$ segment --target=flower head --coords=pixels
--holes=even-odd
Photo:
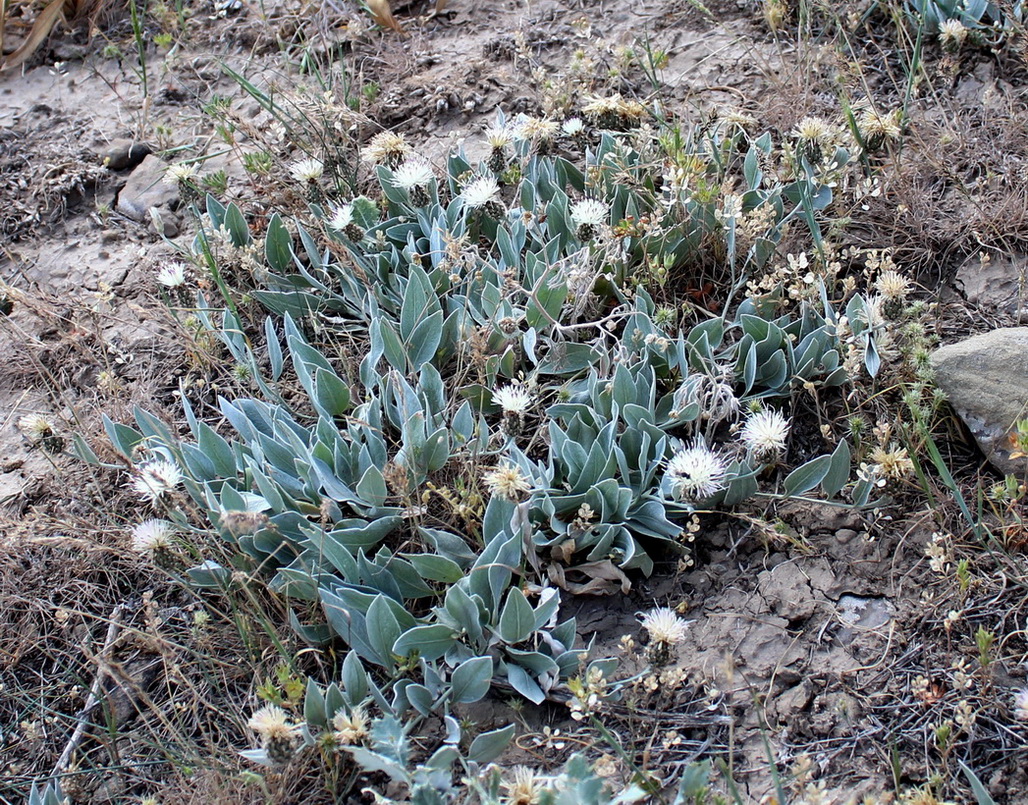
[[[324,167],[323,162],[315,158],[306,158],[297,161],[292,164],[289,169],[292,176],[297,182],[304,183],[316,182],[323,175]]]
[[[467,184],[459,195],[470,209],[478,209],[499,201],[500,187],[495,178],[491,176],[481,176]]]
[[[513,141],[513,136],[510,129],[507,127],[496,126],[489,129],[485,132],[487,144],[493,149],[497,149],[501,150],[507,147]]]
[[[431,166],[428,162],[421,159],[409,159],[397,168],[393,174],[393,182],[397,188],[408,190],[417,187],[423,187],[428,185],[434,176]]]
[[[484,474],[483,479],[490,494],[512,501],[519,501],[524,494],[531,492],[532,488],[531,482],[522,472],[518,466],[510,463],[503,463]]]
[[[712,451],[700,441],[696,441],[692,446],[679,451],[670,461],[666,473],[673,497],[677,500],[687,502],[695,502],[710,497],[725,488],[727,465],[724,459],[717,453]]]
[[[544,141],[553,139],[558,134],[560,127],[556,121],[524,115],[519,118],[514,134],[517,139],[526,140]]]
[[[573,223],[577,226],[585,226],[596,227],[605,223],[609,215],[608,205],[600,200],[588,198],[574,203],[571,208],[571,216]]]
[[[1028,721],[1028,688],[1024,688],[1017,691],[1014,696],[1014,716],[1017,720],[1024,721]]]
[[[174,462],[162,459],[154,459],[137,468],[137,474],[131,483],[133,490],[151,503],[155,503],[164,495],[174,490],[182,481],[182,474]]]
[[[148,519],[138,524],[133,528],[131,536],[131,546],[137,553],[152,554],[169,546],[171,537],[175,531],[174,523],[161,519]]]
[[[352,709],[349,713],[344,709],[339,710],[332,719],[332,724],[334,731],[333,736],[338,743],[345,746],[359,744],[368,734],[369,719],[363,708],[358,706]]]
[[[187,182],[193,178],[197,172],[197,168],[195,164],[187,163],[175,163],[167,168],[162,179],[163,183],[172,185]]]
[[[652,643],[664,646],[670,646],[677,645],[683,642],[685,638],[688,622],[681,618],[672,609],[664,607],[651,610],[643,616],[642,625],[647,632]]]
[[[248,727],[260,736],[263,740],[290,737],[294,734],[295,726],[290,724],[288,714],[278,705],[268,704],[254,712],[248,722]]]
[[[894,300],[901,301],[906,297],[909,292],[911,284],[909,280],[898,272],[893,270],[886,270],[881,272],[875,282],[875,287],[884,299],[890,301]]]
[[[574,137],[582,134],[585,130],[585,125],[581,118],[577,117],[573,117],[564,121],[561,127],[562,132],[569,137]]]
[[[944,49],[950,52],[958,51],[968,36],[968,29],[959,20],[953,19],[947,19],[939,25],[939,40]]]
[[[53,424],[46,418],[37,414],[28,414],[19,418],[17,422],[17,426],[20,431],[33,442],[37,442],[52,436],[55,429]]]
[[[520,386],[508,385],[494,391],[492,397],[494,403],[500,406],[504,414],[509,414],[521,416],[526,412],[532,403],[532,396],[527,390]]]
[[[186,277],[185,272],[185,265],[177,261],[164,264],[157,273],[157,282],[167,288],[172,289],[184,285]]]
[[[765,409],[749,416],[739,434],[749,453],[760,459],[772,457],[784,450],[790,427],[789,421],[781,412],[770,409]]]
[[[385,131],[374,136],[361,153],[367,162],[376,163],[398,164],[412,152],[403,135]]]
[[[880,149],[887,141],[898,140],[902,134],[902,129],[899,121],[900,117],[900,110],[884,115],[872,109],[866,109],[857,120],[857,126],[869,149],[874,150]]]
[[[352,204],[346,204],[336,207],[332,211],[332,216],[328,224],[329,228],[342,232],[346,230],[354,221]]]
[[[815,142],[821,144],[829,142],[834,135],[834,128],[826,121],[822,118],[809,116],[802,119],[794,131],[794,135],[800,139],[809,142]]]
[[[888,451],[883,447],[877,447],[871,452],[870,460],[879,466],[881,474],[890,479],[897,480],[914,473],[914,465],[906,448],[898,448],[894,443]]]
[[[521,765],[511,768],[511,779],[503,782],[503,787],[506,792],[506,802],[510,805],[536,805],[547,788],[548,778],[539,775],[530,767]]]

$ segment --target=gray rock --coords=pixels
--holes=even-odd
[[[179,203],[179,192],[176,185],[164,183],[162,179],[167,167],[161,160],[149,154],[131,173],[126,184],[119,193],[116,210],[132,220],[141,222],[150,220],[149,209],[153,207],[172,209]]]
[[[116,139],[110,143],[100,156],[102,164],[112,171],[119,171],[135,167],[153,152],[149,145],[128,139]]]
[[[1028,257],[1021,255],[997,255],[984,263],[976,257],[969,259],[958,269],[955,279],[956,284],[970,303],[1017,316],[1019,321],[1023,321],[1028,310],[1028,287],[1025,282],[1028,277]]]
[[[1028,415],[1028,327],[999,329],[939,348],[932,356],[937,383],[970,430],[990,462],[1003,473],[1023,473],[1028,466],[1026,459],[1010,459],[1009,435],[1016,421]]]

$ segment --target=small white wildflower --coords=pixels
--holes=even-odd
[[[940,42],[944,48],[951,52],[958,50],[966,39],[968,35],[968,29],[959,20],[953,19],[948,19],[941,23],[939,27],[939,38]]]
[[[698,440],[694,445],[679,451],[670,461],[666,473],[673,497],[678,501],[695,502],[710,497],[725,488],[727,466],[724,459]]]
[[[483,479],[491,496],[497,496],[512,501],[517,501],[532,490],[531,482],[515,464],[504,463],[484,474]]]
[[[898,272],[893,270],[884,270],[877,278],[875,284],[876,288],[884,299],[890,301],[896,300],[901,301],[908,295],[911,284],[909,280]]]
[[[510,771],[511,780],[505,780],[502,784],[506,794],[506,802],[510,805],[537,805],[548,788],[549,778],[540,776],[530,767],[521,765],[513,767]]]
[[[27,437],[34,442],[40,441],[53,435],[55,429],[53,425],[49,420],[42,416],[37,414],[28,414],[21,417],[17,422],[17,428]]]
[[[585,125],[581,118],[577,117],[572,117],[565,121],[564,122],[561,127],[563,133],[571,138],[582,134],[585,130]]]
[[[1017,690],[1014,696],[1014,717],[1020,721],[1028,721],[1028,688]]]
[[[363,708],[358,706],[348,713],[345,709],[337,712],[332,720],[333,736],[338,743],[344,746],[359,744],[368,734],[369,719]]]
[[[609,213],[608,205],[600,200],[587,198],[573,203],[571,210],[571,217],[576,226],[585,226],[596,227],[604,224],[607,220]]]
[[[788,419],[778,411],[770,409],[765,409],[748,417],[740,433],[740,437],[750,453],[759,459],[772,457],[784,450],[790,427]]]
[[[168,546],[171,538],[175,531],[175,527],[171,522],[161,519],[148,519],[138,524],[133,528],[131,536],[131,547],[137,552],[151,554]]]
[[[513,137],[510,129],[506,127],[492,127],[486,131],[486,140],[490,148],[501,150],[508,146],[512,141]]]
[[[174,490],[182,482],[182,474],[175,463],[167,460],[155,459],[137,468],[137,474],[131,483],[133,490],[151,503],[155,503],[164,495]]]
[[[522,115],[517,122],[513,135],[518,139],[524,140],[545,141],[553,139],[558,133],[560,129],[559,124],[555,121],[530,116]]]
[[[268,704],[254,712],[248,722],[248,727],[264,739],[286,737],[292,735],[295,728],[289,722],[288,714],[278,705]]]
[[[642,618],[642,626],[648,632],[651,643],[667,646],[679,645],[685,639],[688,622],[683,619],[672,609],[664,607],[651,610]]]
[[[532,404],[532,395],[521,386],[508,385],[494,391],[492,397],[494,403],[502,408],[504,413],[520,416],[524,414]]]
[[[184,285],[186,277],[185,272],[185,264],[176,261],[164,264],[157,273],[156,279],[159,284],[171,289]]]
[[[304,184],[317,181],[323,175],[324,165],[322,161],[315,158],[306,158],[297,161],[292,164],[289,169],[292,176],[296,181]]]
[[[393,182],[397,188],[408,190],[417,187],[423,187],[429,184],[434,176],[431,165],[426,161],[419,159],[410,159],[398,167],[393,174]]]
[[[460,196],[469,208],[478,209],[499,201],[500,187],[495,178],[490,176],[482,176],[468,183],[463,189]]]
[[[411,149],[402,135],[386,131],[375,135],[363,150],[362,155],[365,160],[372,163],[384,163],[392,165],[398,164],[411,153]]]
[[[195,164],[188,163],[176,163],[167,168],[162,179],[163,183],[172,185],[189,181],[197,174],[197,168]]]
[[[354,221],[353,216],[353,208],[352,204],[345,204],[339,207],[335,207],[332,212],[332,217],[329,221],[328,226],[332,229],[341,232],[345,231]]]
[[[724,196],[722,209],[718,212],[717,216],[722,222],[726,222],[730,220],[735,220],[741,217],[743,213],[743,198],[741,194],[733,194],[731,193]]]

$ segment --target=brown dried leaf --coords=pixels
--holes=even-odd
[[[396,20],[392,13],[389,0],[366,0],[367,6],[373,17],[378,24],[384,27],[389,28],[400,33],[405,33],[404,29]]]

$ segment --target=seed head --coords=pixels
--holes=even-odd
[[[338,744],[346,746],[360,744],[368,734],[369,719],[363,708],[358,706],[352,709],[349,713],[344,709],[338,711],[332,719],[332,723],[334,731],[333,736]]]
[[[514,135],[518,140],[549,141],[556,137],[560,129],[559,125],[556,121],[524,115],[519,120]]]

